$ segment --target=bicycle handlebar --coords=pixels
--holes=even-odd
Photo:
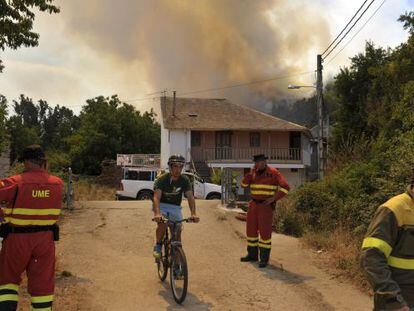
[[[173,221],[163,216],[160,221],[158,221],[154,218],[152,218],[152,221],[159,223],[169,223],[167,222],[178,224],[184,222],[191,223],[195,223],[194,219],[190,218],[185,218],[181,220],[177,221]]]

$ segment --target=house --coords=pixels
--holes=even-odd
[[[298,186],[306,180],[306,172],[311,163],[310,142],[310,131],[304,127],[255,110],[246,106],[235,104],[225,99],[183,98],[162,97],[160,101],[161,121],[161,167],[167,167],[168,156],[178,153],[184,156],[189,164],[194,166],[199,174],[205,177],[209,177],[210,170],[216,168],[231,168],[237,175],[239,185],[243,175],[249,171],[252,166],[252,158],[254,154],[265,153],[269,158],[269,165],[278,168],[288,180],[292,186]],[[240,189],[241,194],[244,189]]]

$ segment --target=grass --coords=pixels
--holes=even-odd
[[[115,200],[116,189],[112,187],[95,183],[90,180],[81,180],[73,183],[74,199],[76,201],[102,201]]]
[[[297,211],[294,207],[291,200],[284,200],[279,203],[274,214],[274,230],[279,233],[299,237],[304,246],[314,250],[318,255],[320,267],[326,270],[336,277],[349,281],[364,291],[368,291],[370,287],[366,279],[360,266],[360,248],[362,243],[363,235],[354,233],[345,226],[339,226],[332,231],[327,229],[324,231],[317,231],[311,226],[309,217],[307,215]]]
[[[321,256],[321,264],[324,267],[337,277],[347,279],[364,291],[370,289],[370,287],[366,279],[360,266],[360,249],[363,237],[351,234],[346,228],[338,227],[333,233],[318,233],[308,232],[302,237],[302,241],[305,245],[318,252]]]

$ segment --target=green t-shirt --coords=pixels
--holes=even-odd
[[[172,180],[170,173],[166,173],[157,178],[154,184],[154,190],[160,189],[162,192],[162,194],[160,202],[163,203],[171,204],[180,206],[182,201],[182,197],[185,192],[193,190],[192,189],[190,181],[186,175],[182,175],[176,180]]]

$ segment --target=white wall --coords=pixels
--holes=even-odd
[[[179,129],[180,130],[170,130],[170,154],[179,154],[183,155],[186,159],[187,161],[189,160],[188,155],[188,147],[189,149],[188,140],[188,131]]]
[[[291,169],[281,169],[283,168],[279,169],[280,173],[285,177],[289,184],[291,188],[292,189],[299,186],[304,183],[305,179],[305,173],[304,169],[297,169],[297,172],[292,172]]]
[[[163,116],[161,115],[161,168],[168,168],[168,158],[173,154],[179,154],[183,155],[186,159],[186,161],[190,161],[191,143],[191,135],[190,131],[180,129],[176,130],[170,130],[165,128],[163,122]]]
[[[161,156],[161,168],[165,168],[169,165],[167,165],[168,159],[170,155],[170,147],[169,134],[169,130],[164,128],[164,126],[162,120],[162,115],[161,118]]]
[[[168,159],[171,155],[176,154],[180,154],[184,156],[187,162],[189,162],[191,158],[190,156],[191,148],[191,138],[190,131],[184,130],[178,129],[180,130],[173,130],[163,129],[163,126],[161,126],[161,168],[167,168]]]

